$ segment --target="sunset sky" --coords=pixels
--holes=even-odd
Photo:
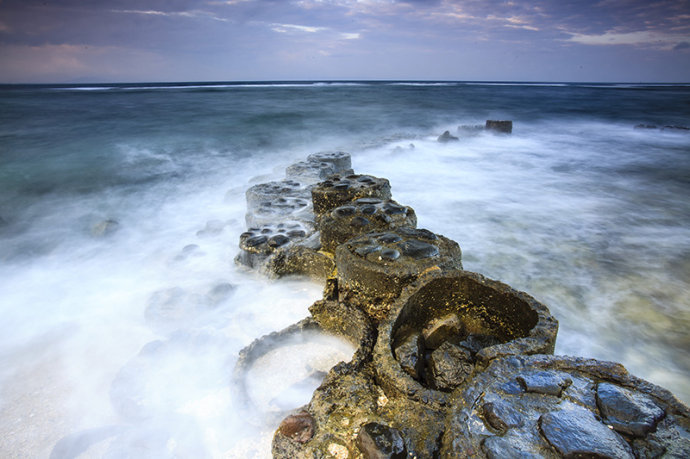
[[[635,0],[564,0],[558,1],[424,0],[230,0],[222,1],[164,0],[0,0],[0,83],[225,81],[242,80],[301,80],[376,79],[542,81],[690,82],[690,0],[647,1]]]

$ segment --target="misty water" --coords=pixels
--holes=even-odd
[[[245,190],[253,184],[284,177],[285,167],[317,151],[338,149],[352,153],[354,171],[389,178],[395,200],[416,210],[420,226],[455,240],[462,246],[464,267],[524,290],[546,304],[561,324],[555,353],[619,361],[634,374],[667,388],[687,403],[690,397],[690,131],[677,128],[690,125],[690,86],[443,83],[287,83],[279,84],[20,86],[0,88],[0,357],[0,457],[266,457],[281,413],[307,403],[322,371],[355,352],[351,345],[316,334],[263,357],[247,375],[248,392],[240,397],[232,375],[240,350],[262,335],[284,328],[308,316],[308,307],[321,296],[323,286],[305,279],[270,280],[234,265],[239,236],[245,229]],[[513,119],[512,135],[494,135],[472,128],[488,119]],[[446,129],[460,140],[442,144],[435,140]]]

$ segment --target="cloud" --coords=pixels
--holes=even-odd
[[[686,42],[681,42],[677,44],[673,47],[673,50],[685,50],[690,49],[690,42],[684,41]]]
[[[109,10],[114,13],[157,16],[172,17],[195,18],[205,18],[223,22],[228,22],[227,19],[217,16],[210,12],[200,10],[180,11],[170,11],[170,12],[154,10]]]
[[[290,24],[276,24],[271,24],[271,30],[280,33],[286,33],[297,32],[312,33],[323,32],[329,29],[325,27],[317,27],[300,25]]]
[[[586,45],[600,46],[624,45],[670,49],[679,42],[684,42],[690,40],[689,36],[670,34],[648,30],[624,33],[620,33],[609,31],[602,34],[572,34],[568,41]]]

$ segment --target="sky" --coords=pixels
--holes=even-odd
[[[690,0],[647,1],[643,0],[303,0],[0,0],[0,83],[41,83],[316,80],[437,80],[619,82],[690,82]]]

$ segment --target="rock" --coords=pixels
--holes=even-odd
[[[437,390],[449,391],[463,383],[472,373],[474,367],[471,354],[467,350],[460,347],[449,342],[445,342],[438,348],[432,352],[429,359],[427,376],[429,385]]]
[[[599,409],[605,423],[612,426],[616,431],[630,435],[642,437],[656,428],[657,423],[665,416],[665,411],[655,404],[649,397],[609,383],[600,383],[597,387],[596,398]]]
[[[374,198],[361,198],[343,206],[338,207],[320,217],[318,225],[321,237],[321,243],[323,250],[334,253],[337,246],[349,240],[366,233],[383,231],[400,227],[416,227],[417,220],[415,212],[412,208],[400,205],[394,201]]]
[[[686,131],[690,131],[690,127],[678,125],[666,125],[661,129],[664,130],[675,130]]]
[[[307,161],[312,162],[322,162],[331,164],[336,174],[347,175],[352,174],[351,156],[349,153],[341,151],[322,151],[317,153],[312,154],[307,157]]]
[[[541,371],[522,374],[517,376],[516,379],[527,393],[528,392],[560,397],[563,390],[573,383],[571,379],[553,371]]]
[[[486,130],[509,134],[512,133],[512,121],[508,121],[502,120],[501,121],[495,120],[487,120],[485,126]]]
[[[435,317],[426,324],[422,330],[425,346],[429,349],[435,349],[439,347],[444,343],[448,341],[459,341],[464,335],[464,328],[457,314],[451,314],[441,317]]]
[[[645,124],[639,124],[635,126],[635,129],[655,129],[659,128],[655,125]]]
[[[315,231],[304,222],[294,221],[285,221],[275,224],[267,224],[260,226],[250,228],[240,235],[240,241],[239,246],[241,250],[235,260],[239,264],[255,269],[260,269],[264,267],[270,255],[282,248],[286,248],[300,242],[306,241],[307,237]]]
[[[262,202],[269,201],[281,197],[285,198],[290,197],[297,197],[309,200],[311,189],[309,185],[293,180],[289,180],[275,181],[257,184],[249,188],[246,192],[247,210],[250,212],[259,207]]]
[[[452,141],[457,141],[460,139],[459,138],[452,135],[451,135],[449,131],[445,131],[444,133],[437,138],[437,141],[441,143],[446,143]]]
[[[403,370],[413,378],[417,380],[421,379],[422,374],[424,367],[424,342],[420,333],[411,333],[400,340],[399,344],[395,345],[394,349],[394,353]]]
[[[299,181],[303,183],[317,183],[338,172],[332,163],[313,160],[309,160],[305,161],[301,161],[291,165],[286,168],[286,177],[287,179]]]
[[[220,220],[211,220],[207,222],[205,227],[197,232],[196,235],[200,237],[215,236],[221,233],[225,226],[224,222]]]
[[[427,403],[443,405],[450,402],[449,394],[437,390],[425,381],[416,381],[401,369],[400,365],[393,355],[391,343],[398,343],[404,336],[415,331],[420,332],[431,323],[453,323],[452,314],[457,317],[461,325],[459,335],[455,335],[452,326],[448,342],[464,350],[470,357],[462,357],[471,363],[485,366],[492,359],[502,355],[519,354],[537,354],[553,352],[558,328],[557,322],[550,314],[547,307],[526,294],[514,290],[507,285],[467,271],[438,269],[429,271],[405,288],[388,315],[379,325],[379,333],[374,352],[374,360],[378,378],[389,393]],[[516,395],[524,392],[513,378]],[[482,338],[471,338],[473,334]],[[472,341],[480,340],[481,345]],[[339,273],[342,265],[338,265]]]
[[[407,457],[406,447],[400,432],[396,429],[380,423],[371,422],[362,426],[357,436],[356,443],[359,449],[362,453],[365,459],[403,459]]]
[[[313,418],[308,412],[303,410],[296,414],[286,417],[281,423],[278,429],[281,434],[290,439],[299,443],[304,443],[310,440],[314,433],[315,424]]]
[[[489,436],[480,444],[488,459],[532,459],[536,457],[544,457],[527,451],[529,450],[518,440],[505,438],[498,436]]]
[[[314,215],[310,199],[304,197],[276,196],[270,199],[265,199],[248,211],[245,217],[246,223],[248,227],[274,224],[287,221],[300,221],[313,227],[314,221]]]
[[[516,355],[493,359],[484,370],[475,370],[473,378],[454,392],[445,423],[445,434],[441,441],[440,457],[468,457],[480,450],[489,457],[520,457],[511,455],[510,451],[519,450],[533,457],[637,457],[641,458],[664,457],[690,457],[690,411],[665,390],[632,376],[619,364],[582,358],[540,355]],[[602,385],[602,397],[610,388],[606,385],[624,389],[641,398],[645,398],[667,414],[644,437],[621,437],[606,419],[599,421],[601,410],[593,400]],[[539,384],[535,387],[563,387],[559,397],[545,393],[524,391],[516,377],[525,375],[543,375],[539,380],[573,381],[565,387],[557,382],[550,384]],[[486,439],[495,432],[499,433],[501,440]],[[609,399],[614,403],[617,394]]]
[[[505,400],[501,398],[497,398],[493,401],[484,403],[482,407],[484,418],[491,427],[502,434],[504,434],[508,429],[523,426],[523,419],[519,412],[515,409]]]
[[[335,269],[335,262],[331,256],[323,252],[300,244],[287,246],[276,251],[266,262],[263,269],[268,275],[280,277],[288,275],[304,275],[319,280],[324,280],[331,276]]]
[[[91,231],[91,235],[95,237],[104,237],[109,236],[116,232],[119,228],[120,224],[117,220],[111,219],[106,219],[92,226]]]
[[[616,459],[621,458],[634,458],[631,448],[619,435],[597,420],[592,412],[584,408],[570,404],[559,410],[547,413],[541,416],[539,420],[540,431],[551,445],[562,455],[566,457],[599,457]]]
[[[457,243],[427,230],[402,227],[385,232],[370,233],[356,238],[338,246],[335,255],[336,260],[340,300],[360,307],[374,319],[379,320],[385,317],[394,299],[399,296],[403,288],[411,283],[427,270],[452,270],[461,268],[461,251]],[[424,257],[418,250],[409,250],[410,246],[428,246]]]
[[[335,175],[317,185],[311,190],[314,212],[318,218],[328,212],[338,207],[349,203],[359,198],[377,198],[383,200],[387,200],[391,199],[391,193],[390,184],[387,179],[374,177],[369,175]]]
[[[224,301],[234,293],[236,286],[227,282],[223,282],[218,284],[211,288],[209,292],[206,295],[206,300],[209,305],[216,306]]]

